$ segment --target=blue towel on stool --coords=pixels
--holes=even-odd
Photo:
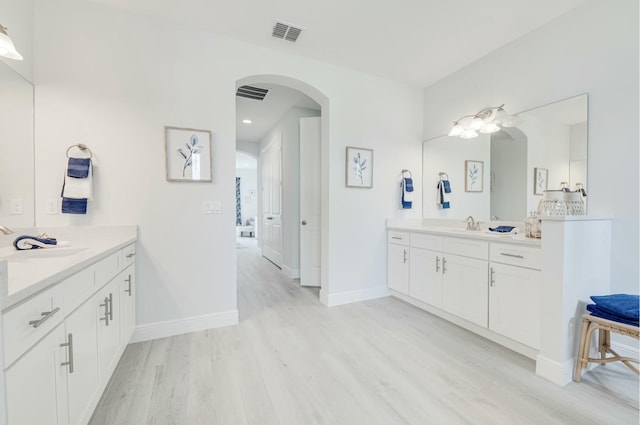
[[[638,322],[640,319],[640,295],[618,294],[610,294],[612,295],[600,296],[590,296],[591,300],[596,304],[599,309],[602,309],[614,315]]]
[[[605,309],[600,307],[595,304],[588,304],[586,307],[589,312],[594,316],[613,321],[621,323],[638,327],[640,324],[639,320],[633,320],[618,316],[612,313]]]
[[[412,178],[403,178],[401,183],[402,189],[402,197],[401,201],[403,209],[412,209],[412,200],[414,188]]]

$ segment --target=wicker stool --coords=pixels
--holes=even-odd
[[[582,369],[586,368],[589,362],[604,364],[615,361],[621,361],[628,367],[635,372],[640,375],[640,371],[630,362],[640,363],[638,359],[620,356],[610,348],[610,332],[632,337],[636,339],[640,339],[640,328],[635,326],[625,324],[601,318],[584,313],[583,317],[581,335],[578,351],[574,380],[578,382],[581,381]],[[600,359],[589,357],[589,349],[592,334],[596,329],[599,330],[598,335],[598,350],[600,354]],[[606,356],[611,353],[611,357]]]

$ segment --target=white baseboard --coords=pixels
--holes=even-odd
[[[161,338],[193,332],[238,324],[239,322],[237,309],[232,311],[224,312],[170,321],[160,322],[137,326],[135,331],[130,342],[138,342]]]
[[[575,368],[575,359],[571,359],[561,363],[541,355],[538,355],[536,359],[536,374],[545,378],[558,385],[563,386],[571,382],[572,381]]]
[[[379,287],[369,288],[358,290],[348,291],[337,293],[325,293],[322,289],[320,292],[320,301],[326,306],[330,307],[368,300],[385,297],[389,295],[388,291],[386,286],[381,286]]]
[[[282,271],[291,279],[299,279],[300,277],[300,269],[293,269],[287,266],[283,265],[282,267]]]

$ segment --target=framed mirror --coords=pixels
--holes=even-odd
[[[482,134],[472,139],[444,136],[423,142],[423,218],[439,218],[462,219],[470,215],[479,220],[522,221],[530,211],[536,210],[544,189],[560,189],[562,182],[567,182],[572,191],[580,183],[588,193],[587,176],[587,161],[588,95],[585,94],[519,113],[516,127],[502,128],[498,133]],[[468,179],[466,175],[468,163],[483,163],[482,176],[477,177],[484,182],[482,190],[466,191]],[[449,209],[441,209],[437,200],[437,187],[440,172],[448,176],[451,188]]]
[[[34,150],[34,90],[33,85],[4,63],[0,61],[0,93],[2,93],[2,102],[0,102],[0,225],[6,226],[10,228],[31,227],[35,226]]]

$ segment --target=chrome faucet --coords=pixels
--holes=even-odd
[[[466,230],[473,231],[479,231],[480,229],[480,222],[476,222],[475,220],[472,216],[468,216],[465,220],[467,224],[467,226]]]
[[[8,235],[14,233],[12,230],[4,226],[1,226],[0,224],[0,232],[1,232],[6,235]]]

